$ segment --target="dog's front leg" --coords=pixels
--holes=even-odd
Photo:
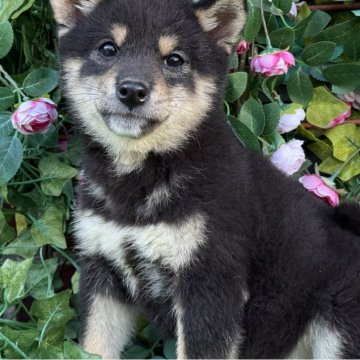
[[[219,278],[212,280],[209,277],[205,282],[200,280],[198,281],[191,280],[191,285],[181,289],[179,293],[179,298],[175,306],[175,310],[177,321],[177,355],[179,359],[214,358],[224,358],[229,359],[234,358],[238,358],[240,349],[243,341],[243,332],[242,328],[243,312],[244,305],[247,297],[246,292],[241,287],[237,286],[239,282],[233,282],[233,287],[226,287],[227,281],[222,282]]]
[[[136,312],[132,304],[127,303],[125,291],[122,287],[121,283],[103,261],[93,259],[89,261],[83,261],[81,269],[81,283],[80,295],[81,317],[81,343],[85,351],[95,354],[99,354],[105,359],[117,359],[130,339],[135,326]]]

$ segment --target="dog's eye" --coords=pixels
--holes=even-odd
[[[181,57],[182,56],[176,53],[174,53],[165,58],[165,64],[168,66],[173,67],[177,67],[182,66],[185,62],[185,60]]]
[[[116,55],[117,53],[117,47],[111,42],[107,42],[100,46],[99,51],[103,56],[108,57],[112,57]]]

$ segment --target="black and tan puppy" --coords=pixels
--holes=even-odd
[[[137,313],[142,312],[165,333],[177,339],[178,358],[199,358],[360,357],[360,227],[350,219],[354,210],[350,205],[334,210],[309,194],[298,184],[282,175],[265,160],[241,146],[224,120],[222,97],[231,49],[246,19],[243,0],[212,0],[193,3],[189,0],[51,0],[59,30],[63,86],[70,108],[85,141],[83,164],[84,181],[76,214],[76,233],[81,259],[82,344],[87,351],[100,354],[107,358],[118,358],[132,334]]]

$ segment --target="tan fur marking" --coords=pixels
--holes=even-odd
[[[126,39],[128,32],[128,30],[126,26],[124,25],[116,24],[112,26],[111,32],[112,36],[115,41],[117,46],[120,47],[123,45]]]
[[[90,14],[96,6],[101,0],[79,0],[79,4],[75,6],[80,10],[80,11],[86,15]]]
[[[100,354],[105,359],[118,359],[125,346],[131,338],[135,325],[136,314],[133,308],[123,304],[112,298],[107,296],[97,294],[93,296],[90,307],[90,311],[86,323],[86,329],[82,343],[85,351],[94,354]]]
[[[175,50],[178,45],[178,39],[176,36],[170,35],[163,35],[161,36],[160,36],[158,45],[159,47],[160,54],[164,57],[169,55],[170,54]]]

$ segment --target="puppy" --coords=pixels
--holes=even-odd
[[[177,338],[177,354],[179,358],[273,358],[313,357],[317,358],[360,357],[360,227],[351,219],[359,214],[357,207],[349,205],[334,210],[275,169],[268,161],[242,147],[225,121],[223,110],[223,93],[231,50],[245,22],[245,6],[242,0],[210,0],[193,3],[188,0],[51,0],[59,32],[63,87],[74,119],[84,140],[83,170],[84,184],[81,189],[75,224],[77,244],[81,257],[82,344],[87,352],[100,354],[105,358],[118,358],[132,334],[137,313],[142,312],[168,336]]]

